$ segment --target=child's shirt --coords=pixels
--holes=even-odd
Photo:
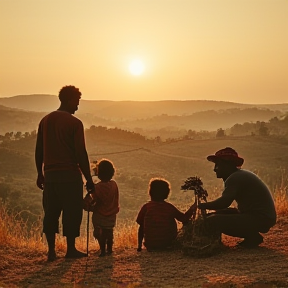
[[[107,182],[102,182],[102,181],[95,184],[95,192],[91,195],[92,197],[96,202],[95,209],[94,207],[94,212],[95,212],[103,216],[107,216],[116,215],[119,211],[119,193],[117,183],[113,180],[111,180]]]
[[[144,234],[144,245],[148,248],[162,248],[169,246],[176,239],[177,233],[177,225],[175,219],[183,223],[187,222],[189,219],[189,215],[187,215],[178,210],[175,206],[168,202],[164,201],[150,201],[143,205],[137,217],[136,221],[138,224],[143,226]]]

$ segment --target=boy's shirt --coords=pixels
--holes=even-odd
[[[114,180],[110,180],[109,182],[102,182],[102,181],[95,184],[95,191],[92,195],[93,199],[97,200],[96,201],[96,204],[94,210],[96,212],[104,216],[108,216],[115,215],[119,212],[119,192],[117,184]]]
[[[189,217],[185,214],[178,210],[175,206],[168,202],[164,201],[159,202],[155,201],[151,201],[143,205],[137,217],[136,222],[144,227],[144,232],[145,246],[152,248],[158,248],[167,246],[172,244],[172,241],[176,239],[177,233],[177,225],[175,219],[183,223],[188,221]]]

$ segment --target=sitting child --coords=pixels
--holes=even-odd
[[[112,162],[106,159],[102,159],[97,165],[96,169],[98,177],[101,181],[95,184],[95,192],[89,195],[85,200],[87,204],[93,203],[93,210],[92,221],[94,229],[93,235],[98,241],[100,248],[101,252],[99,256],[101,257],[112,253],[113,239],[113,229],[116,224],[116,215],[119,211],[119,193],[117,183],[111,178],[114,176],[115,170],[114,166]],[[107,250],[105,249],[107,244]]]
[[[175,219],[186,224],[195,212],[195,203],[190,207],[185,214],[178,210],[175,206],[170,203],[165,201],[170,193],[170,183],[164,179],[158,178],[151,178],[149,185],[149,193],[151,200],[142,206],[137,218],[136,222],[140,225],[138,231],[138,247],[137,251],[141,251],[143,237],[144,239],[144,245],[148,250],[159,250],[171,247],[177,236],[177,225]]]

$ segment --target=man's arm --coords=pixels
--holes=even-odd
[[[43,136],[42,131],[39,124],[39,126],[37,136],[35,152],[35,161],[37,172],[37,178],[36,183],[37,187],[41,189],[42,191],[44,188],[44,184],[43,165]]]
[[[233,199],[226,197],[225,197],[222,196],[217,199],[213,201],[204,203],[199,203],[198,208],[201,209],[215,210],[224,209],[230,206],[233,201]]]
[[[199,209],[203,209],[216,210],[228,208],[232,203],[235,199],[237,194],[237,188],[235,185],[227,184],[226,182],[226,186],[223,192],[222,191],[222,196],[213,201],[205,203],[200,203],[198,206]]]
[[[86,188],[88,193],[91,193],[95,190],[94,185],[90,171],[90,165],[88,156],[85,143],[84,132],[84,128],[82,122],[75,134],[74,139],[75,146],[76,158],[81,171],[85,178],[87,182],[86,183]]]

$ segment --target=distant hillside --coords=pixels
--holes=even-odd
[[[28,111],[45,112],[54,110],[58,108],[59,106],[59,101],[57,97],[53,95],[39,94],[41,95],[35,94],[31,95],[21,95],[10,97],[0,98],[0,104],[9,107],[27,110]]]
[[[226,137],[209,139],[172,141],[164,143],[146,140],[140,135],[115,129],[107,130],[103,128],[86,130],[87,149],[90,161],[98,160],[102,158],[108,158],[115,164],[116,170],[115,179],[119,185],[121,208],[119,215],[120,219],[136,217],[138,208],[147,200],[147,189],[149,181],[152,177],[163,177],[171,181],[172,193],[169,199],[176,204],[181,205],[192,201],[192,194],[188,192],[183,192],[180,188],[186,178],[196,175],[202,178],[206,188],[209,192],[210,197],[215,193],[221,193],[215,187],[222,188],[223,182],[216,178],[213,172],[213,164],[205,159],[208,155],[226,146],[233,147],[245,159],[244,168],[257,172],[273,190],[279,183],[287,187],[287,175],[283,174],[288,168],[287,140],[273,137],[246,136],[242,137]],[[15,204],[13,207],[29,210],[38,216],[42,211],[41,200],[41,193],[35,184],[37,174],[34,161],[34,154],[36,135],[32,134],[28,137],[13,141],[7,141],[0,143],[0,184],[4,183],[13,194],[6,195],[7,190],[0,188],[0,202],[3,197]]]
[[[155,101],[119,101],[97,100],[81,100],[78,113],[84,114],[86,113],[93,114],[101,118],[112,120],[128,120],[150,118],[164,114],[181,116],[186,115],[190,115],[197,112],[212,110],[216,111],[230,109],[239,109],[254,108],[276,110],[283,112],[288,111],[288,104],[278,104],[256,105],[219,101],[201,100],[189,100],[185,101],[177,100]],[[38,112],[49,112],[58,108],[59,106],[59,101],[57,96],[52,95],[36,94],[34,95],[21,95],[10,97],[0,98],[0,105],[15,108]]]
[[[280,116],[288,111],[288,104],[260,105],[252,105],[218,101],[198,100],[180,101],[176,100],[158,101],[117,101],[95,100],[81,100],[79,109],[74,115],[83,121],[85,127],[88,128],[93,125],[97,126],[116,127],[138,132],[149,137],[160,136],[165,138],[182,136],[188,130],[200,131],[201,130],[214,131],[220,128],[225,129],[231,127],[236,124],[241,124],[246,122],[267,121],[272,118]],[[59,105],[58,97],[53,95],[19,95],[19,96],[0,98],[0,134],[4,134],[7,132],[30,132],[36,129],[41,118],[47,113],[57,109]],[[164,133],[158,133],[159,130],[164,130]]]
[[[0,134],[3,135],[7,132],[30,132],[37,129],[39,121],[45,114],[45,113],[27,111],[13,108],[11,108],[0,105]]]
[[[220,128],[225,129],[230,128],[236,124],[242,124],[246,122],[253,122],[262,121],[266,122],[275,117],[279,117],[284,114],[279,111],[274,111],[266,109],[252,108],[233,108],[224,110],[210,110],[192,113],[189,115],[170,115],[164,114],[147,118],[130,120],[124,119],[119,120],[106,118],[93,113],[83,113],[77,111],[75,116],[82,120],[85,128],[89,128],[92,126],[117,127],[123,129],[140,133],[148,137],[175,138],[180,137],[186,134],[188,130],[199,131],[204,130],[211,131],[215,131]],[[30,132],[37,129],[40,119],[49,112],[36,112],[7,107],[0,105],[0,135],[4,135],[7,132]]]
[[[237,108],[221,110],[218,111],[212,110],[197,112],[191,115],[177,116],[162,115],[144,120],[140,120],[128,121],[121,123],[121,127],[124,128],[134,130],[140,128],[146,130],[155,130],[170,127],[170,129],[182,129],[200,131],[200,130],[215,131],[220,128],[225,129],[229,128],[235,124],[240,124],[247,122],[267,121],[274,117],[278,117],[283,114],[279,111],[274,111],[266,109],[252,108],[241,109]]]

